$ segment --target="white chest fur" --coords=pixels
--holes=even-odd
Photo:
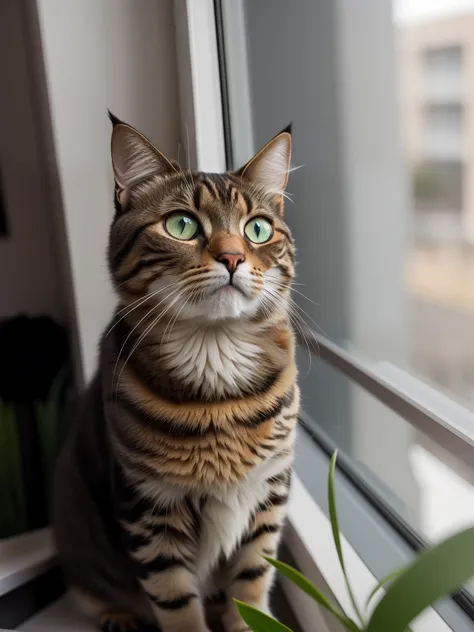
[[[239,389],[248,387],[254,380],[262,353],[258,341],[259,332],[255,330],[255,325],[246,325],[239,322],[222,325],[210,325],[206,327],[197,327],[189,321],[174,325],[170,334],[165,334],[162,346],[163,361],[171,375],[194,391],[198,390],[205,395],[229,396],[237,394]]]
[[[222,489],[211,490],[201,517],[201,526],[200,541],[197,559],[198,575],[204,580],[222,554],[227,558],[232,555],[249,526],[251,516],[258,504],[264,502],[268,496],[269,490],[267,480],[289,466],[291,458],[286,457],[282,459],[271,459],[256,467],[245,481]]]
[[[204,586],[212,571],[216,566],[222,554],[228,559],[237,548],[242,537],[249,528],[252,514],[258,505],[267,499],[269,492],[268,479],[278,474],[290,466],[293,457],[289,456],[281,458],[271,458],[253,469],[247,478],[239,483],[223,487],[217,485],[193,491],[190,487],[171,485],[164,482],[162,486],[138,485],[140,491],[161,505],[172,505],[188,495],[196,495],[197,505],[204,494],[206,500],[200,518],[200,526],[198,547],[196,553],[196,566],[200,583]]]

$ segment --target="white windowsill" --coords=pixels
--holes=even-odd
[[[355,614],[349,599],[332,538],[330,522],[322,510],[312,498],[297,475],[294,475],[289,507],[289,526],[286,536],[286,544],[301,571],[329,596],[333,597],[348,615],[355,619]],[[50,528],[40,530],[0,542],[0,596],[33,579],[53,566],[56,557]],[[315,622],[319,621],[318,629],[330,632],[341,629],[340,625],[324,614],[319,607],[285,580],[282,585],[304,632],[314,632]],[[79,619],[67,599],[63,598],[19,628],[32,631],[43,630],[48,621],[58,620],[64,630],[90,630],[85,620]],[[342,543],[348,575],[351,579],[356,600],[361,604],[378,581],[343,535]],[[450,628],[435,610],[427,609],[412,626],[413,632],[449,632]],[[68,620],[72,625],[64,627]]]
[[[286,537],[286,543],[300,570],[312,581],[329,596],[328,589],[347,615],[356,620],[356,616],[348,595],[343,574],[341,570],[333,540],[330,521],[308,492],[297,475],[294,475],[289,507],[289,527]],[[362,610],[366,599],[373,587],[377,584],[377,579],[342,534],[342,545],[347,572],[350,579],[356,601]],[[322,612],[319,606],[307,598],[298,601],[298,607],[294,611],[304,632],[314,632],[314,623],[321,620]],[[447,632],[451,629],[436,611],[430,607],[411,626],[412,632]],[[342,626],[329,617],[324,616],[324,626],[327,631],[340,630]],[[293,608],[294,589],[283,582],[283,587]]]
[[[0,596],[9,592],[33,579],[53,566],[56,555],[53,543],[51,528],[45,528],[0,541]]]
[[[97,632],[97,627],[96,622],[92,619],[82,614],[69,596],[65,595],[39,612],[19,626],[17,630],[23,632]]]

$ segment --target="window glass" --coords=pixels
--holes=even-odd
[[[474,172],[474,1],[370,0],[324,2],[273,0],[246,0],[240,17],[235,15],[237,3],[226,3],[226,61],[235,167],[242,164],[290,121],[294,121],[294,170],[291,174],[284,214],[296,241],[298,263],[294,315],[365,361],[382,376],[399,380],[400,390],[413,389],[415,397],[427,397],[426,386],[469,425],[474,423]],[[344,375],[306,354],[302,347],[299,357],[303,408],[314,427],[330,438],[396,513],[429,542],[474,521],[472,508],[474,473],[348,380]],[[232,54],[240,33],[248,64]],[[249,140],[244,152],[241,129]]]
[[[327,367],[320,359],[313,362],[311,380],[318,380],[329,376],[330,381],[344,384],[348,403],[342,419],[332,418],[332,424],[349,422],[352,440],[345,451],[360,475],[390,506],[402,518],[429,543],[434,543],[463,528],[474,525],[474,473],[468,468],[364,390],[331,367]],[[391,367],[380,367],[385,372]],[[305,414],[302,423],[306,422]]]
[[[434,3],[417,0],[364,0],[355,8],[341,1],[326,6],[301,0],[290,6],[282,0],[243,2],[243,16],[227,15],[227,43],[235,44],[242,29],[247,63],[244,67],[228,49],[227,65],[234,148],[239,146],[236,167],[290,121],[294,120],[294,165],[301,168],[290,175],[287,219],[298,245],[298,293],[294,295],[302,317],[341,345],[350,346],[372,360],[387,360],[419,377],[474,412],[474,130],[472,109],[474,101],[474,0],[438,0]],[[242,148],[242,129],[252,128],[246,153]],[[243,119],[248,109],[250,122]]]
[[[413,370],[448,392],[474,411],[474,129],[471,124],[474,69],[474,2],[449,1],[428,3],[396,0],[394,24],[398,46],[395,60],[399,76],[400,111],[404,154],[410,183],[409,209],[414,222],[407,257],[406,290],[410,304],[411,342],[410,365]]]

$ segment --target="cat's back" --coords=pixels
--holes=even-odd
[[[99,558],[103,559],[113,555],[118,543],[113,515],[113,495],[114,467],[107,436],[107,431],[103,413],[100,376],[96,375],[82,396],[71,430],[58,462],[53,490],[52,519],[55,542],[69,580],[79,586],[83,583],[80,576],[81,568],[93,565]]]

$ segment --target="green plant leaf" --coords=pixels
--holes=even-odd
[[[389,574],[382,579],[374,588],[369,595],[366,602],[366,607],[368,606],[373,598],[382,587],[396,579],[399,576],[405,571],[407,567],[405,566],[398,569]]]
[[[355,632],[359,629],[355,623],[347,617],[343,611],[338,607],[330,602],[323,593],[318,590],[304,575],[292,567],[275,559],[264,556],[265,559],[283,575],[295,584],[315,601],[328,610],[344,624],[349,629]]]
[[[249,627],[255,632],[292,632],[292,630],[271,617],[248,605],[238,600],[234,600],[238,610],[242,618]]]
[[[353,594],[346,571],[342,549],[335,497],[335,487],[334,485],[335,469],[337,457],[337,451],[335,451],[332,456],[330,464],[328,479],[328,499],[329,511],[333,537],[339,560],[351,602],[358,618],[363,627],[365,627],[365,623]]]
[[[474,575],[474,526],[452,536],[431,549],[423,552],[417,558],[388,588],[386,593],[375,608],[367,628],[367,632],[402,632],[421,612],[444,596],[452,593],[459,588]]]

